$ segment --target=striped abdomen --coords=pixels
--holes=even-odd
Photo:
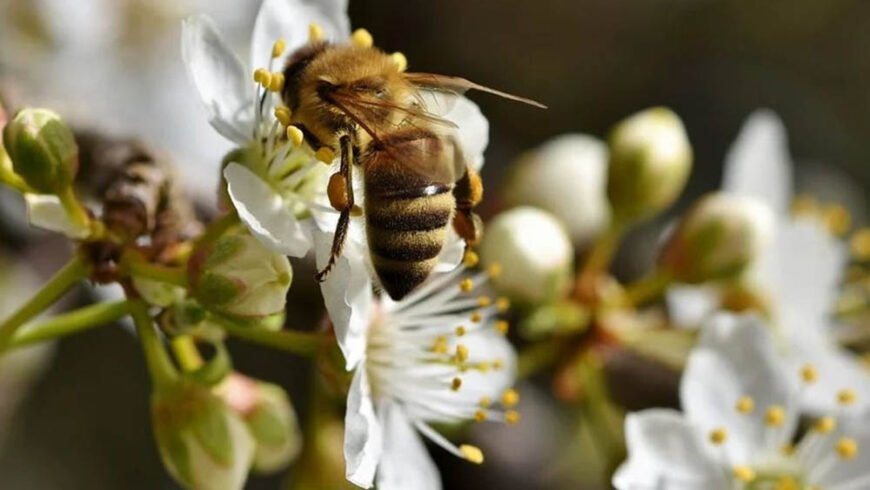
[[[455,204],[451,186],[436,184],[411,188],[394,187],[391,191],[378,191],[371,187],[380,187],[385,182],[379,182],[377,186],[369,186],[370,179],[367,172],[366,184],[365,209],[368,242],[372,263],[386,292],[395,300],[401,299],[422,283],[433,270],[447,237],[447,226],[450,222]]]

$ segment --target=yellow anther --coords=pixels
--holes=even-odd
[[[472,280],[470,278],[466,278],[459,282],[460,291],[465,292],[469,292],[474,288],[474,284]]]
[[[801,377],[804,383],[810,384],[815,383],[818,377],[818,372],[812,364],[806,364],[801,368],[800,373]]]
[[[824,221],[829,231],[836,236],[844,236],[848,231],[851,225],[851,216],[848,210],[840,204],[834,204],[825,207],[823,214]]]
[[[327,164],[331,164],[335,158],[335,153],[330,147],[324,146],[318,149],[315,154],[315,157],[320,161]]]
[[[274,115],[281,125],[286,127],[290,125],[292,114],[291,110],[287,107],[282,105],[275,107],[274,111]]]
[[[433,346],[432,351],[438,354],[446,354],[448,350],[448,342],[446,337],[441,336],[437,337]]]
[[[371,34],[365,29],[360,28],[354,31],[351,36],[351,43],[356,46],[362,48],[368,48],[373,46],[373,38]]]
[[[484,455],[480,448],[472,445],[463,444],[459,448],[460,452],[465,459],[473,463],[478,464],[482,464],[484,460]]]
[[[754,411],[755,407],[755,402],[751,397],[747,396],[742,396],[737,402],[735,408],[739,413],[744,414],[748,414]]]
[[[282,38],[280,38],[275,41],[273,45],[271,54],[272,58],[276,58],[280,57],[283,53],[286,47],[286,41]]]
[[[484,408],[487,408],[491,406],[492,402],[491,398],[487,396],[483,396],[479,401],[479,405]]]
[[[837,441],[836,450],[839,456],[843,459],[851,459],[858,455],[858,444],[854,439],[843,437]]]
[[[733,473],[734,477],[745,483],[751,482],[755,479],[756,475],[754,470],[750,467],[746,466],[737,466],[733,468]]]
[[[765,424],[771,427],[779,427],[783,424],[785,417],[785,409],[781,406],[777,405],[773,405],[768,408],[765,414],[764,419]]]
[[[811,216],[817,214],[819,211],[819,205],[817,201],[813,196],[805,195],[799,195],[791,202],[791,211],[794,216]]]
[[[317,42],[322,40],[324,36],[323,30],[321,26],[315,23],[310,23],[308,29],[309,42]]]
[[[521,417],[520,413],[515,410],[509,410],[505,412],[505,422],[510,425],[516,425],[521,421]]]
[[[264,80],[270,76],[270,72],[264,68],[259,68],[254,71],[253,76],[253,80],[258,83],[262,85]]]
[[[477,305],[480,307],[486,307],[492,304],[492,299],[486,296],[481,296],[477,298]]]
[[[482,320],[482,316],[480,312],[478,311],[473,311],[470,318],[473,323],[480,323]]]
[[[481,410],[477,410],[474,415],[474,420],[477,422],[483,422],[487,420],[487,415],[485,411]]]
[[[453,391],[457,391],[461,388],[462,384],[462,380],[458,377],[454,377],[452,380],[451,384],[451,388]]]
[[[850,247],[853,258],[860,261],[870,261],[870,228],[863,228],[855,232],[850,241]]]
[[[709,435],[709,438],[712,443],[716,445],[720,445],[724,443],[727,439],[727,431],[723,428],[718,428],[711,431]]]
[[[456,346],[455,358],[458,362],[463,363],[467,361],[469,354],[468,348],[464,344],[460,344]]]
[[[288,140],[295,146],[301,145],[304,140],[304,133],[297,127],[292,125],[287,127],[286,132]]]
[[[463,258],[463,263],[466,267],[471,268],[476,267],[479,262],[479,255],[471,249],[465,251]]]
[[[790,443],[785,443],[781,448],[781,453],[786,456],[790,456],[794,454],[796,450],[796,446],[794,444]]]
[[[496,307],[497,311],[503,313],[507,311],[510,307],[510,302],[507,298],[503,297],[499,297],[496,301]]]
[[[837,402],[842,405],[851,405],[856,401],[857,397],[856,393],[850,389],[845,389],[837,392]]]
[[[482,373],[488,373],[491,368],[491,367],[490,363],[483,361],[478,363],[477,364],[477,369]]]
[[[794,477],[786,475],[787,476],[781,476],[777,481],[774,490],[802,490],[803,487]]]
[[[464,336],[467,332],[467,329],[463,326],[457,326],[455,330],[456,335],[460,337]]]
[[[278,72],[274,72],[270,74],[270,79],[268,89],[273,92],[279,92],[283,89],[284,83],[284,77],[283,73]]]
[[[504,368],[504,361],[501,359],[497,359],[491,363],[494,370],[500,370]]]
[[[519,393],[514,389],[509,389],[504,391],[501,397],[501,402],[503,406],[510,408],[515,406],[519,403],[520,397]]]
[[[827,416],[821,418],[814,424],[813,429],[815,431],[822,434],[827,434],[835,430],[837,426],[836,418],[831,417]]]
[[[408,67],[408,61],[406,57],[403,53],[399,52],[395,52],[390,55],[395,64],[397,65],[400,72],[404,72]]]
[[[487,267],[487,271],[490,277],[495,278],[501,275],[502,269],[501,265],[497,263],[492,263]]]
[[[509,329],[509,324],[507,321],[501,320],[496,322],[494,327],[496,331],[502,334],[502,335],[506,335],[508,333]]]

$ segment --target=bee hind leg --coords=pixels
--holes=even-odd
[[[350,142],[350,136],[341,136],[341,162],[339,171],[331,176],[328,184],[327,193],[331,206],[341,213],[335,229],[329,260],[325,267],[315,274],[315,279],[320,282],[324,281],[341,254],[348,230],[350,217],[356,207],[354,203],[354,196],[352,184],[351,166],[352,152]]]
[[[479,242],[483,229],[482,219],[471,210],[481,201],[483,193],[483,186],[479,174],[470,167],[466,167],[465,173],[455,184],[453,192],[456,203],[456,211],[453,218],[453,226],[458,235],[465,241],[467,246],[474,246]]]

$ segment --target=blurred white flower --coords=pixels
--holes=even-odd
[[[348,362],[348,368],[356,368],[348,397],[346,421],[345,452],[348,479],[360,487],[370,488],[374,482],[379,490],[437,490],[441,488],[440,475],[426,451],[421,435],[459,457],[478,463],[483,462],[483,453],[475,446],[454,444],[434,430],[430,424],[490,420],[517,423],[520,415],[512,409],[518,401],[518,394],[511,389],[516,373],[516,354],[504,335],[507,326],[495,316],[507,306],[502,302],[483,295],[487,274],[482,272],[470,277],[463,266],[451,272],[435,274],[425,284],[397,303],[385,298],[374,305],[365,330],[352,336],[338,334]]]
[[[803,409],[815,414],[831,412],[837,405],[836,394],[845,389],[855,390],[857,396],[849,411],[850,415],[870,417],[870,371],[857,356],[838,345],[835,330],[836,321],[830,315],[838,294],[839,282],[847,260],[846,246],[827,232],[821,222],[791,217],[789,207],[792,195],[792,164],[788,152],[785,128],[777,116],[769,111],[758,111],[748,118],[726,161],[723,191],[740,196],[750,197],[765,203],[776,214],[772,241],[751,268],[747,281],[764,293],[781,346],[781,352],[793,367],[811,363],[818,370],[818,380],[801,391]],[[680,286],[668,291],[668,301],[671,312],[687,325],[696,325],[720,306],[716,288],[702,290]]]
[[[795,489],[858,490],[870,486],[870,451],[865,450],[870,441],[866,434],[848,433],[831,417],[820,418],[794,446],[799,412],[799,379],[808,380],[813,373],[792,371],[781,362],[769,331],[756,317],[720,315],[711,319],[705,327],[699,344],[690,356],[681,385],[683,413],[667,409],[651,409],[629,415],[626,421],[626,434],[629,456],[613,477],[613,485],[620,490],[674,490],[695,489],[716,490],[751,489]]]
[[[595,137],[583,134],[567,134],[549,140],[540,146],[520,156],[513,166],[504,194],[509,204],[534,206],[550,212],[564,224],[576,245],[581,246],[593,239],[609,222],[610,212],[606,191],[608,151],[606,145]]]

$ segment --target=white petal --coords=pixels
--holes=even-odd
[[[383,432],[374,410],[370,390],[364,365],[360,365],[354,374],[348,394],[347,409],[345,420],[345,435],[344,454],[346,462],[346,476],[349,481],[364,488],[371,488],[383,448]]]
[[[865,490],[870,487],[870,450],[870,420],[864,419],[860,426],[845,420],[841,425],[842,430],[839,435],[854,439],[857,444],[858,450],[854,458],[846,460],[838,459],[836,463],[830,470],[823,474],[819,473],[824,471],[823,460],[834,456],[836,450],[834,445],[840,437],[833,437],[827,438],[818,450],[817,454],[822,456],[815,461],[808,461],[809,469],[809,483],[825,489],[834,490]]]
[[[404,490],[408,489],[423,490],[441,490],[441,484],[440,475],[429,454],[420,436],[413,427],[401,407],[397,404],[390,402],[386,402],[379,405],[379,413],[384,435],[383,450],[377,476],[377,489],[382,490]]]
[[[453,122],[458,126],[457,135],[466,159],[475,170],[480,170],[484,161],[483,154],[488,144],[489,138],[489,123],[477,105],[468,98],[459,96],[456,99],[451,108],[443,117]]]
[[[726,158],[723,182],[723,188],[726,192],[755,197],[770,205],[779,216],[787,215],[792,194],[792,163],[789,155],[786,131],[782,122],[774,112],[767,110],[760,110],[752,114],[745,123],[737,139],[730,149]]]
[[[452,226],[448,225],[447,238],[446,242],[438,257],[438,261],[433,272],[448,272],[454,270],[462,260],[464,256],[466,246],[464,241],[456,233]]]
[[[34,226],[62,234],[74,239],[84,239],[90,234],[90,230],[88,226],[78,225],[72,221],[57,196],[51,195],[29,194],[24,194],[27,207],[28,221]]]
[[[808,363],[814,366],[818,374],[816,382],[806,386],[801,390],[802,406],[810,414],[821,416],[837,413],[867,418],[870,422],[870,370],[862,360],[855,355],[825,339],[813,336],[800,339],[800,344],[791,343],[789,355],[793,372],[798,373],[802,366]],[[837,393],[847,389],[856,393],[856,401],[848,407],[843,407],[837,404]]]
[[[677,411],[662,409],[652,409],[628,415],[625,424],[628,459],[617,471],[613,478],[613,485],[620,490],[695,490],[699,489],[716,490],[730,488],[722,468],[713,458],[701,435]]]
[[[348,240],[333,269],[321,284],[321,288],[326,308],[334,327],[338,343],[344,355],[348,370],[353,369],[364,357],[366,345],[366,333],[370,323],[373,303],[372,283],[364,258],[357,244]],[[316,231],[315,236],[315,246],[317,268],[323,268],[328,262],[334,234]]]
[[[733,464],[746,464],[753,450],[769,449],[775,451],[792,437],[797,420],[797,392],[791,376],[786,373],[776,353],[767,327],[757,317],[721,314],[711,318],[704,326],[699,344],[690,355],[681,381],[681,403],[688,419],[707,433],[718,428],[725,428],[729,434],[728,444],[724,446]],[[786,414],[784,424],[771,435],[764,423],[764,412],[773,405],[784,407]],[[750,396],[755,402],[755,412],[748,415],[740,414],[735,407],[742,396]]]
[[[209,121],[218,132],[235,143],[243,144],[252,137],[254,112],[253,99],[254,83],[249,77],[243,65],[220,36],[212,20],[208,16],[200,15],[184,19],[182,31],[182,56],[187,68],[188,73],[209,113]]]
[[[224,176],[227,182],[227,190],[240,218],[254,235],[266,246],[275,252],[294,257],[303,257],[311,247],[312,240],[309,228],[305,223],[299,221],[291,209],[278,193],[259,177],[242,165],[231,163],[224,169]]]
[[[668,288],[666,297],[668,313],[673,324],[679,327],[688,328],[698,328],[704,320],[718,308],[719,300],[715,288],[707,286],[690,286],[679,285]]]
[[[281,59],[273,63],[272,70],[283,68],[283,59],[292,52],[308,42],[308,32],[309,24],[316,23],[323,29],[326,40],[344,41],[350,35],[350,23],[347,13],[347,0],[265,0],[259,10],[253,31],[251,59],[253,68],[268,67],[274,42],[280,38],[285,39],[286,49]]]

